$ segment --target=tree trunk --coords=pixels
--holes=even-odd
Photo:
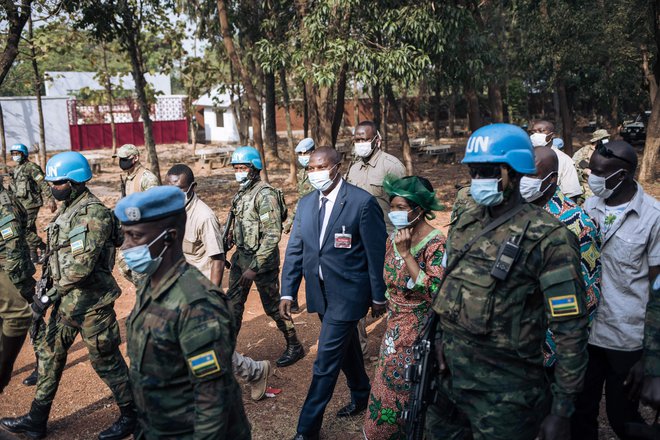
[[[402,144],[402,152],[407,175],[413,175],[414,171],[413,167],[411,147],[407,130],[407,121],[405,97],[401,98],[401,105],[398,104],[390,84],[385,86],[385,91],[387,99],[399,127],[399,133]]]
[[[561,115],[562,114],[559,97],[558,87],[555,87],[552,96],[553,105],[555,113],[555,131],[558,133],[562,132],[563,122],[562,124]]]
[[[617,129],[619,117],[618,114],[618,109],[619,101],[618,94],[617,96],[616,94],[612,96],[611,105],[611,111],[610,116],[612,129],[613,128]]]
[[[5,168],[6,166],[6,154],[7,150],[4,124],[4,120],[1,102],[0,103],[0,145],[2,149],[1,158],[2,156],[2,163]]]
[[[383,110],[382,135],[382,150],[387,152],[389,145],[389,136],[388,125],[389,115],[390,109],[386,97],[383,93],[381,107]]]
[[[18,48],[22,31],[31,14],[31,6],[32,0],[21,0],[21,10],[19,14],[17,2],[7,1],[2,1],[5,17],[2,17],[7,20],[9,25],[3,51],[0,57],[0,86],[3,83],[18,53]]]
[[[478,96],[476,91],[471,85],[465,89],[464,93],[468,106],[468,113],[469,129],[472,133],[482,126],[481,116],[480,114]]]
[[[39,164],[44,171],[46,167],[46,146],[44,120],[41,91],[41,86],[42,82],[38,66],[34,44],[33,25],[31,14],[28,20],[28,30],[30,45],[31,63],[34,76],[34,90],[36,99],[39,127],[39,145],[38,150]]]
[[[281,68],[280,71],[280,83],[282,91],[282,95],[285,112],[288,145],[290,154],[289,163],[289,176],[286,181],[293,184],[297,183],[297,159],[295,151],[290,112],[290,102],[285,68]]]
[[[564,143],[563,151],[570,156],[573,156],[572,133],[572,117],[568,103],[566,88],[564,81],[560,79],[558,82],[558,91],[560,104],[562,127],[562,136]]]
[[[372,105],[373,121],[376,125],[377,129],[383,131],[383,119],[381,101],[380,85],[381,84],[377,83],[371,86],[372,94]]]
[[[108,69],[107,60],[107,52],[106,45],[102,43],[103,63],[104,72],[105,80],[105,89],[107,97],[110,117],[111,132],[112,142],[112,151],[113,157],[116,153],[117,149],[117,137],[116,128],[113,109],[114,103],[112,84],[110,76]]]
[[[437,142],[440,139],[441,135],[440,117],[441,103],[441,90],[439,78],[438,74],[435,81],[435,92],[434,90],[435,99],[433,113],[433,118],[434,138]]]
[[[302,87],[303,99],[302,107],[303,113],[303,130],[305,138],[309,137],[309,119],[308,102],[307,89],[304,83]]]
[[[455,95],[454,90],[455,89],[451,88],[449,94],[448,117],[448,137],[455,137]]]
[[[499,84],[495,82],[491,82],[488,86],[489,101],[490,107],[491,112],[492,122],[500,123],[504,121],[504,117],[503,104],[501,90]]]
[[[265,120],[266,154],[269,161],[279,161],[277,142],[276,111],[276,101],[275,78],[274,73],[265,73],[265,83]]]
[[[336,145],[338,135],[343,121],[345,104],[345,96],[347,81],[347,71],[348,67],[345,63],[340,70],[339,81],[337,85],[334,113],[332,123],[332,148]]]
[[[318,133],[317,136],[319,146],[325,146],[332,147],[332,126],[335,113],[330,111],[330,103],[332,96],[332,90],[328,87],[317,87],[318,92],[315,97],[317,112],[318,110],[318,125],[317,129]]]
[[[248,98],[248,103],[250,110],[253,132],[254,143],[262,158],[263,168],[261,172],[262,179],[268,183],[267,165],[265,156],[262,136],[261,109],[249,72],[245,68],[242,63],[235,47],[230,31],[230,27],[225,2],[224,0],[217,0],[218,15],[224,46],[229,57],[239,73]]]
[[[649,99],[652,106],[656,95],[658,87],[657,82],[655,75],[649,66],[649,55],[647,46],[644,43],[641,47],[642,59],[642,66],[644,77],[645,82],[649,89]]]
[[[645,145],[640,169],[639,180],[642,184],[649,184],[655,182],[656,171],[660,146],[660,96],[656,90],[656,95],[652,105],[652,111],[647,124],[646,137]]]
[[[353,85],[352,89],[353,95],[353,117],[354,115],[353,122],[353,127],[357,127],[360,121],[359,110],[359,91],[357,83],[357,79],[354,75],[353,80]]]
[[[321,146],[319,128],[319,111],[316,98],[317,89],[309,79],[305,84],[307,101],[309,131],[310,133],[309,137],[313,138],[317,145]]]

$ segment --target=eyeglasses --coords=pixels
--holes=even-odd
[[[469,165],[469,173],[472,178],[476,178],[477,176],[481,178],[497,178],[501,177],[501,169],[498,163],[491,165]]]
[[[622,161],[627,163],[631,165],[634,165],[631,161],[615,154],[613,151],[606,147],[606,144],[602,143],[602,141],[598,141],[597,145],[596,146],[596,151],[602,156],[606,158],[614,158]]]

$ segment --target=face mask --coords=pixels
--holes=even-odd
[[[489,179],[471,179],[471,185],[470,192],[475,201],[479,204],[485,206],[492,206],[500,204],[503,200],[503,192],[499,190],[498,186],[501,179],[493,178]]]
[[[12,160],[18,163],[22,162],[22,155],[12,155]]]
[[[120,169],[125,171],[133,167],[133,159],[129,158],[120,158],[119,161],[119,165]]]
[[[235,173],[235,177],[237,182],[241,183],[245,182],[248,178],[248,174],[250,174],[246,171],[241,171],[243,172],[237,172]]]
[[[191,198],[193,194],[194,193],[191,193],[192,188],[194,184],[194,182],[190,184],[189,187],[185,193],[186,197],[187,200]]]
[[[306,168],[307,167],[309,163],[310,157],[309,155],[304,155],[302,156],[298,156],[298,161],[302,167]]]
[[[519,188],[521,196],[528,202],[532,202],[540,198],[548,189],[550,186],[549,184],[545,189],[541,190],[541,187],[544,181],[546,180],[554,174],[554,172],[548,175],[542,179],[525,176],[522,177],[520,183],[520,188]]]
[[[588,184],[595,196],[600,197],[604,199],[608,199],[621,184],[623,181],[619,182],[614,188],[610,189],[606,187],[607,180],[623,170],[624,169],[620,169],[606,177],[603,177],[595,175],[593,173],[589,175],[588,180]]]
[[[396,229],[404,229],[411,226],[416,220],[420,217],[421,213],[417,216],[411,221],[408,220],[408,214],[414,210],[408,211],[390,211],[388,214],[389,219]]]
[[[547,139],[547,135],[543,133],[533,133],[530,137],[530,139],[534,147],[538,147],[547,145],[548,143]]]
[[[140,274],[151,275],[157,270],[162,261],[162,256],[168,246],[166,245],[157,258],[152,258],[149,249],[154,243],[168,232],[164,231],[149,244],[136,246],[122,251],[125,261],[130,270]]]
[[[365,142],[356,142],[354,145],[354,152],[356,156],[363,157],[368,157],[371,153],[373,149],[372,144],[369,140]]]
[[[334,179],[330,179],[330,170],[334,169],[338,164],[328,170],[324,170],[312,172],[308,173],[309,180],[313,187],[322,192],[328,189],[332,184]]]
[[[70,199],[72,191],[72,189],[70,185],[68,185],[66,189],[56,189],[55,187],[51,187],[51,192],[54,198],[59,201],[65,201]]]

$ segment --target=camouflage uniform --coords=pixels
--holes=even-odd
[[[297,179],[297,185],[298,201],[303,197],[311,192],[315,190],[309,181],[308,173],[306,168],[302,168],[298,170]],[[297,209],[297,202],[292,211],[283,226],[283,230],[285,233],[289,233],[292,227],[295,216]]]
[[[478,239],[465,256],[448,275],[432,307],[440,316],[439,335],[449,372],[440,378],[438,403],[427,415],[428,438],[441,439],[469,438],[470,430],[474,438],[529,439],[536,437],[542,420],[549,413],[569,418],[574,410],[574,399],[582,386],[587,359],[587,315],[584,300],[584,285],[580,273],[580,256],[576,236],[548,213],[530,204],[526,204],[512,219]],[[456,203],[447,242],[448,266],[458,251],[491,221],[486,208],[478,205],[469,197],[462,196]],[[490,275],[500,245],[511,235],[520,235],[528,221],[529,226],[520,245],[522,251],[505,281],[498,281]],[[544,372],[541,348],[547,327],[553,331],[557,345],[555,383],[549,386]]]
[[[66,361],[68,350],[79,333],[88,350],[91,364],[99,376],[110,388],[119,407],[129,404],[133,401],[129,384],[127,366],[118,348],[121,342],[119,327],[113,307],[115,299],[122,293],[112,275],[115,255],[115,246],[120,244],[118,223],[111,212],[87,188],[74,199],[64,203],[53,222],[48,227],[49,250],[53,253],[48,264],[53,280],[53,286],[47,294],[55,301],[44,339],[38,346],[39,376],[35,400],[47,404],[54,399]]]
[[[282,231],[282,213],[278,195],[275,188],[259,180],[239,190],[232,204],[232,209],[235,216],[233,239],[236,245],[236,250],[232,256],[229,278],[228,297],[233,308],[237,334],[240,330],[244,308],[250,288],[244,288],[238,283],[245,270],[251,269],[257,272],[255,283],[259,292],[264,311],[276,322],[278,329],[286,335],[294,328],[292,321],[282,319],[278,310],[280,298],[279,279],[280,258],[278,245]]]
[[[32,252],[36,252],[36,249],[44,247],[44,243],[37,234],[36,225],[36,219],[38,215],[40,207],[43,206],[44,197],[51,199],[51,192],[47,183],[44,179],[44,172],[37,164],[28,160],[25,160],[14,168],[13,177],[10,188],[27,212],[27,221],[26,238]]]
[[[578,173],[578,177],[583,191],[582,195],[577,198],[580,205],[589,197],[594,196],[588,184],[588,175],[587,168],[579,164],[584,160],[588,164],[592,155],[595,150],[595,145],[591,144],[588,144],[577,151],[572,158],[575,164],[576,169]]]
[[[235,346],[236,336],[229,307],[225,297],[204,275],[181,258],[163,277],[156,290],[145,284],[138,292],[135,306],[127,322],[128,353],[130,360],[130,376],[138,411],[139,426],[136,439],[176,438],[181,439],[251,439],[250,428],[243,407],[240,389],[232,374],[231,359]]]

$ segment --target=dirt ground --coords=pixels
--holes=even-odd
[[[68,361],[52,411],[49,426],[49,439],[93,439],[114,421],[118,414],[108,389],[95,374],[88,360],[88,354],[79,337],[69,352]],[[283,390],[277,397],[254,402],[249,398],[249,387],[243,384],[243,400],[251,424],[254,439],[288,439],[294,436],[299,413],[311,379],[312,364],[315,358],[320,323],[316,315],[308,315],[304,310],[304,295],[300,294],[302,311],[294,320],[307,354],[305,358],[293,366],[275,369],[269,385]],[[257,360],[267,359],[274,363],[285,347],[285,342],[272,320],[264,313],[254,286],[246,305],[243,327],[238,339],[237,350]],[[450,163],[435,163],[427,157],[415,157],[415,172],[430,179],[448,210],[440,213],[433,224],[445,232],[451,206],[456,190],[455,185],[469,182],[465,167]],[[231,168],[225,167],[196,173],[199,195],[216,213],[222,222],[226,217],[230,199],[237,188]],[[34,368],[34,356],[28,343],[19,356],[12,381],[0,398],[0,417],[21,415],[28,411],[35,390],[24,386],[20,383]],[[360,439],[363,418],[337,419],[333,414],[348,401],[349,397],[345,381],[342,376],[326,412],[321,438],[329,440]],[[90,188],[110,207],[114,206],[119,196],[119,167],[113,163],[108,151],[97,152],[107,157],[102,163],[102,171],[90,182]],[[163,176],[173,163],[182,162],[195,165],[191,147],[187,145],[158,146]],[[134,303],[135,293],[133,286],[123,278],[115,267],[115,276],[123,291],[115,307],[122,329],[122,338],[125,339],[125,321]],[[375,320],[369,317],[368,322],[370,358],[367,363],[367,370],[372,376],[377,352],[385,326],[384,319]],[[293,185],[283,183],[288,173],[285,164],[269,169],[271,182],[286,191],[286,199],[291,207],[296,197]],[[601,425],[601,439],[615,438],[603,417]],[[53,216],[44,209],[38,221],[41,230]],[[646,191],[660,197],[660,184],[656,183]],[[283,235],[279,250],[283,258],[288,238]],[[16,438],[0,430],[0,440]],[[392,153],[400,157],[400,149],[395,148]],[[225,273],[225,288],[229,274]],[[120,347],[125,355],[125,343]]]

